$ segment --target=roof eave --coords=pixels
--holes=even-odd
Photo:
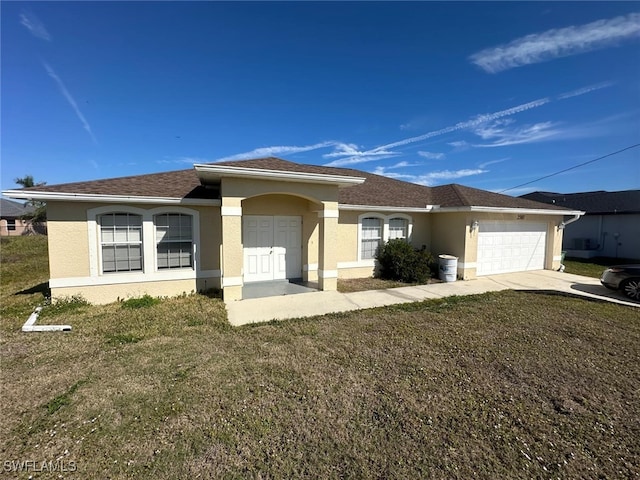
[[[414,207],[392,206],[366,205],[348,204],[339,204],[339,210],[358,211],[385,211],[404,212],[427,213],[431,212],[439,208],[439,205],[427,205],[424,207]]]
[[[52,192],[16,190],[6,190],[1,193],[7,197],[17,199],[47,201],[97,202],[104,203],[119,203],[152,204],[191,205],[220,206],[221,203],[219,199],[210,199],[167,197],[143,196],[117,195],[93,194],[86,194],[66,192]]]
[[[442,207],[438,209],[433,209],[434,213],[468,212],[506,213],[546,215],[584,215],[585,211],[573,210],[538,209],[530,208],[508,207],[473,206],[458,206],[456,207]]]
[[[194,167],[199,178],[203,181],[216,182],[224,178],[247,178],[263,180],[277,180],[291,182],[313,183],[320,184],[336,184],[341,187],[362,184],[366,179],[362,177],[322,174],[302,172],[291,172],[276,170],[204,164],[195,164]]]

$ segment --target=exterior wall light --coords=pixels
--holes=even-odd
[[[479,227],[479,221],[477,220],[473,220],[471,224],[471,232],[476,231]]]

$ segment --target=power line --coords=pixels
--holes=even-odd
[[[640,143],[633,145],[622,149],[588,161],[565,169],[542,177],[501,191],[498,193],[501,193],[538,182],[538,181],[552,177],[560,174],[595,162],[603,159],[623,152],[640,146]]]

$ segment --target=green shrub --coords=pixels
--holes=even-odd
[[[424,283],[430,278],[431,274],[430,264],[433,264],[433,256],[423,248],[419,250],[414,249],[409,243],[402,239],[394,239],[387,242],[379,248],[376,254],[376,259],[378,262],[378,269],[377,276],[384,279],[397,280],[408,283]]]
[[[142,308],[146,308],[158,304],[161,300],[158,298],[153,297],[147,294],[143,295],[145,296],[135,298],[131,298],[123,301],[122,306],[125,308],[135,309]]]

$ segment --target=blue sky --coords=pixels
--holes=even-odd
[[[640,142],[640,5],[636,2],[365,3],[71,2],[1,2],[1,188],[15,188],[14,179],[29,174],[50,184],[189,168],[197,162],[276,156],[298,162],[354,168],[428,185],[456,183],[494,191],[506,190]],[[517,195],[536,190],[565,192],[640,189],[640,148],[630,150],[507,193]]]

